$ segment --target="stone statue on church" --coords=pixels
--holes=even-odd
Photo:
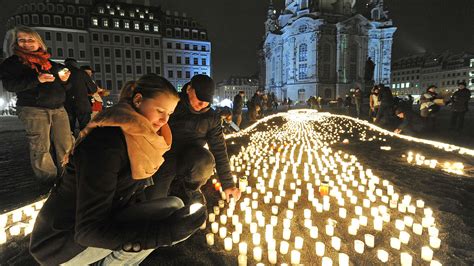
[[[367,82],[373,81],[374,75],[375,64],[369,56],[366,62],[365,69],[365,73],[364,80]]]

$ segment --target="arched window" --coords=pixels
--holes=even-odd
[[[307,61],[307,44],[301,44],[299,47],[299,61],[302,62]]]

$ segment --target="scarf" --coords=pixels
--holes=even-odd
[[[103,111],[96,115],[87,126],[81,131],[73,149],[70,153],[71,155],[74,150],[94,128],[101,127],[106,127],[119,126],[122,130],[124,134],[126,142],[128,155],[130,163],[132,178],[138,180],[148,178],[154,174],[164,161],[163,154],[171,148],[172,137],[170,127],[166,124],[157,132],[146,118],[133,109],[131,105],[127,103],[119,103],[114,106]],[[69,156],[64,159],[63,165],[67,163]]]
[[[20,48],[21,47],[15,47],[14,49],[14,53],[19,57],[24,64],[28,66],[32,69],[39,73],[50,70],[52,66],[49,60],[51,56],[49,53],[41,49],[37,51],[33,52],[30,52]],[[38,68],[41,67],[41,69]]]

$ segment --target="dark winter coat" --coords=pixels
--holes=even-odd
[[[238,115],[242,114],[243,102],[243,98],[240,94],[236,94],[233,101],[233,113],[234,115]]]
[[[471,92],[466,88],[458,90],[452,95],[451,99],[452,103],[452,110],[455,112],[464,112],[468,111],[468,106],[471,94]]]
[[[70,82],[65,83],[60,80],[58,73],[64,66],[60,64],[50,61],[52,68],[47,72],[54,75],[55,79],[53,82],[39,83],[37,72],[21,62],[19,57],[14,55],[4,60],[0,67],[0,77],[6,90],[10,92],[15,92],[17,96],[17,106],[40,107],[52,109],[60,108],[64,106],[66,92],[70,87]]]
[[[411,135],[415,135],[424,131],[425,129],[425,123],[418,114],[414,112],[411,109],[407,109],[404,113],[404,118],[402,119],[402,123],[397,127],[402,130],[402,134]]]
[[[231,173],[227,150],[221,124],[221,119],[215,110],[211,108],[200,112],[195,112],[189,104],[189,100],[187,95],[184,91],[180,93],[180,100],[174,112],[171,116],[168,123],[171,129],[173,137],[173,141],[170,153],[178,153],[187,147],[194,145],[203,146],[208,143],[209,148],[215,159],[217,173],[221,182],[223,190],[235,186]]]
[[[393,106],[394,101],[392,92],[391,91],[387,86],[383,86],[380,90],[379,93],[378,98],[380,105],[385,107],[392,106]]]
[[[124,209],[145,200],[143,191],[149,179],[132,180],[130,165],[125,138],[122,131],[119,127],[103,127],[94,129],[76,148],[74,154],[66,168],[66,173],[60,183],[56,185],[37,217],[30,241],[30,251],[34,258],[42,264],[55,265],[68,261],[88,247],[95,247],[113,250],[120,249],[125,243],[138,243],[143,250],[171,244],[169,230],[160,223],[150,220],[157,217],[151,217],[132,223],[118,222]]]
[[[86,114],[92,112],[91,102],[89,96],[97,91],[97,86],[86,72],[81,69],[69,64],[67,66],[71,72],[69,82],[71,85],[71,89],[67,91],[66,96],[66,101],[65,106],[68,111],[72,110],[77,114]]]

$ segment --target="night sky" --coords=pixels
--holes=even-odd
[[[185,12],[207,28],[212,44],[213,76],[218,82],[232,75],[253,75],[257,70],[256,49],[261,41],[264,30],[264,23],[269,0],[201,0],[197,1],[183,0],[150,0],[152,5],[161,5],[166,10]],[[393,56],[396,58],[410,54],[426,52],[440,52],[448,49],[455,52],[460,51],[474,51],[474,0],[385,0],[385,6],[398,29],[395,35]],[[0,34],[3,38],[5,30],[4,25],[9,15],[15,12],[17,6],[22,3],[33,2],[29,0],[18,0],[12,1],[2,0],[2,7],[0,14]],[[284,5],[284,0],[274,0],[275,8],[280,11]],[[356,6],[363,8],[365,1],[358,0]],[[144,1],[135,1],[139,3]]]

